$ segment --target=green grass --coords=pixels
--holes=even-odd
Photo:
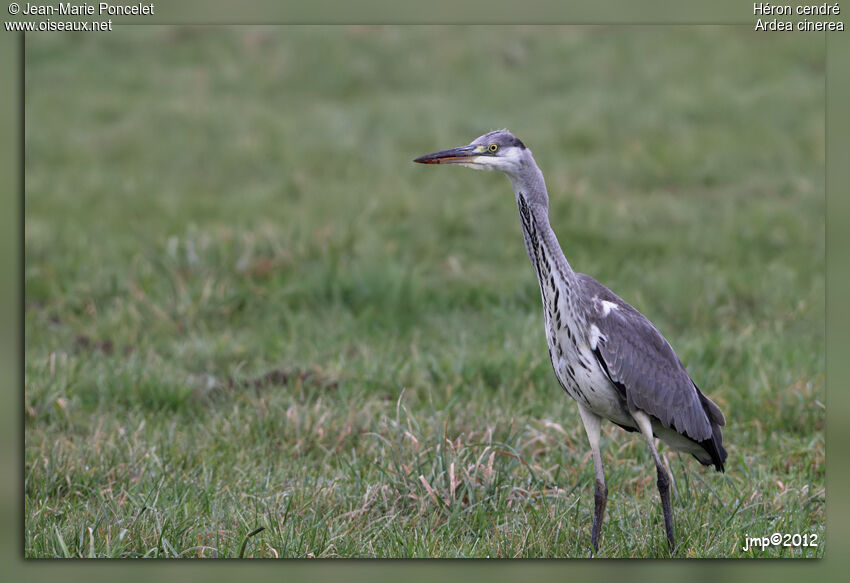
[[[822,556],[824,552],[824,49],[822,35],[764,36],[743,27],[532,27],[164,28],[144,26],[104,35],[29,34],[26,46],[25,556],[43,557],[584,557],[590,543],[593,467],[575,404],[558,388],[548,362],[537,285],[525,255],[510,184],[502,175],[413,165],[411,158],[507,125],[533,149],[550,188],[552,222],[575,269],[595,276],[651,318],[671,342],[697,382],[726,412],[727,472],[720,475],[662,447],[675,479],[676,557]],[[669,556],[649,452],[637,437],[605,424],[603,453],[610,493],[599,556]],[[744,536],[818,533],[820,547],[741,552]]]

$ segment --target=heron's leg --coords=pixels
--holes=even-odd
[[[671,551],[674,549],[674,537],[673,524],[669,493],[670,481],[669,477],[656,448],[650,419],[645,413],[636,410],[631,412],[632,416],[636,421],[641,432],[645,438],[650,448],[657,471],[657,484],[661,500],[665,523],[665,529],[669,547]]]
[[[579,410],[591,447],[594,464],[595,480],[594,498],[595,502],[591,541],[594,553],[598,550],[598,541],[607,501],[607,487],[605,481],[600,448],[600,432],[601,418],[597,415],[578,403]]]

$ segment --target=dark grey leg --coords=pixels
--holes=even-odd
[[[607,502],[607,487],[603,479],[601,482],[598,478],[595,482],[594,502],[595,502],[591,541],[594,552],[598,551],[598,542],[603,518]]]
[[[656,459],[657,473],[657,484],[661,500],[665,523],[665,529],[669,547],[671,551],[674,549],[674,536],[672,515],[670,503],[669,486],[669,478],[665,469],[658,458],[657,452],[653,452]]]
[[[651,453],[657,469],[657,484],[661,500],[665,524],[666,536],[671,553],[675,549],[673,522],[670,501],[670,479],[658,453],[655,444],[650,419],[646,414],[640,411],[631,411],[632,415],[650,447]]]
[[[579,410],[591,446],[594,465],[595,480],[594,497],[594,511],[591,540],[592,546],[591,555],[598,551],[598,542],[607,501],[608,490],[605,481],[600,448],[601,418],[579,404]]]

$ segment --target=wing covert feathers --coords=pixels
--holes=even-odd
[[[670,345],[650,321],[635,309],[593,278],[584,274],[576,274],[584,289],[584,297],[591,298],[592,304],[589,311],[588,326],[595,326],[600,332],[595,346],[591,346],[604,371],[625,397],[628,407],[638,409],[655,417],[666,427],[670,428],[700,444],[707,452],[716,468],[722,472],[726,453],[722,446],[721,427],[725,425],[725,419],[720,409],[699,391]]]

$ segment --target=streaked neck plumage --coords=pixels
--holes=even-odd
[[[550,225],[548,211],[548,196],[544,178],[530,151],[526,149],[523,153],[522,161],[514,171],[506,172],[513,186],[523,227],[523,234],[528,255],[540,278],[542,273],[538,267],[539,253],[535,248],[535,243],[543,245],[548,256],[552,261],[554,270],[566,283],[571,283],[575,275],[560,246],[556,236]]]
[[[555,344],[556,331],[566,326],[574,337],[584,336],[586,317],[584,304],[580,300],[577,277],[566,258],[550,225],[548,213],[548,197],[544,178],[530,151],[525,149],[521,163],[507,174],[513,185],[521,222],[526,250],[538,279],[543,307],[547,335],[551,335],[550,354],[552,358],[551,346]]]

